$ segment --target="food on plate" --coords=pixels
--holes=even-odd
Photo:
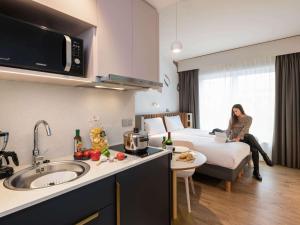
[[[182,161],[190,161],[195,159],[193,155],[194,154],[192,154],[188,152],[183,152],[185,153],[181,153],[177,159],[177,160]]]

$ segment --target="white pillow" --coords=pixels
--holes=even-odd
[[[165,133],[166,133],[165,127],[163,122],[162,118],[158,117],[157,118],[145,119],[144,121],[145,129],[148,133],[150,135]]]
[[[182,123],[179,115],[175,116],[171,116],[171,117],[166,116],[164,117],[166,126],[168,132],[171,132],[184,129],[184,127]]]

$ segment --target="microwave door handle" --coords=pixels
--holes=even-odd
[[[71,68],[72,60],[72,53],[71,38],[69,36],[65,35],[64,36],[66,44],[66,64],[64,70],[64,71],[69,72]]]

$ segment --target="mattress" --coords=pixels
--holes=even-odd
[[[250,154],[250,149],[249,145],[242,142],[232,142],[226,143],[217,139],[214,135],[209,135],[207,131],[204,131],[199,129],[185,128],[185,129],[172,132],[172,139],[175,145],[184,145],[190,148],[203,154],[207,157],[207,164],[217,165],[226,168],[233,169],[237,168],[240,163],[244,158]],[[162,137],[168,135],[166,133],[159,134],[153,135],[149,137],[149,146],[161,147],[162,141]]]

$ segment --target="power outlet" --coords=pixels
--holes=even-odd
[[[131,127],[133,124],[133,120],[131,119],[122,119],[122,127]]]

